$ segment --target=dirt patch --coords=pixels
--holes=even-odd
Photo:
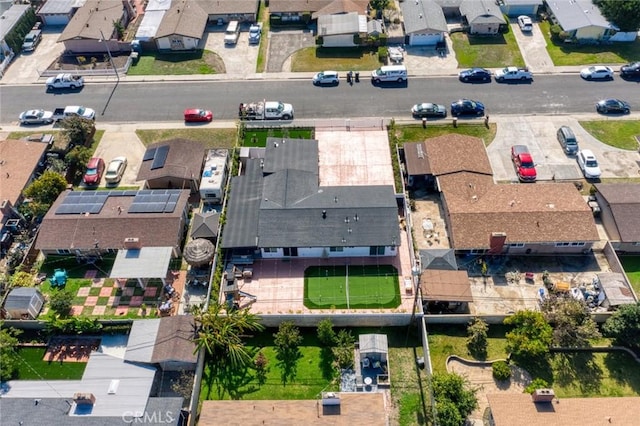
[[[100,54],[88,55],[62,55],[52,62],[48,69],[54,71],[70,71],[79,72],[89,70],[103,70],[112,69],[111,63],[108,54]],[[113,56],[113,63],[118,68],[122,68],[126,63],[129,55]]]
[[[60,362],[88,362],[91,353],[99,348],[100,344],[100,338],[69,338],[61,337],[59,338],[52,338],[50,341],[44,356],[43,360],[49,362],[55,361]]]

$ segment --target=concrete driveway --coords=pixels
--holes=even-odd
[[[578,119],[564,116],[526,117],[500,117],[495,140],[487,148],[488,153],[496,181],[518,181],[510,156],[511,145],[520,144],[527,145],[537,165],[538,181],[563,180],[576,180],[584,178],[574,156],[567,156],[562,149],[556,137],[556,130],[563,125],[567,125],[572,128],[582,149],[591,149],[599,160],[603,178],[637,177],[640,172],[640,154],[636,151],[628,151],[615,148],[601,142],[592,136],[579,125]]]
[[[234,79],[244,79],[255,74],[258,54],[259,49],[259,45],[250,45],[248,41],[248,33],[249,25],[243,23],[238,41],[235,45],[225,45],[224,40],[224,36],[225,26],[208,27],[205,36],[204,43],[205,49],[212,51],[218,54],[224,62],[227,76]]]
[[[146,148],[134,132],[129,129],[123,129],[113,128],[104,134],[94,154],[94,157],[101,157],[105,162],[106,167],[108,167],[109,162],[116,157],[121,156],[127,157],[128,165],[121,181],[118,185],[109,187],[116,189],[119,187],[138,187],[142,188],[144,182],[136,180],[140,165]],[[99,186],[106,187],[104,176]]]
[[[41,72],[45,70],[61,55],[64,50],[64,45],[57,42],[62,29],[45,29],[43,32],[41,42],[32,53],[22,53],[18,55],[7,69],[1,80],[2,84],[19,84],[30,83],[38,81]],[[45,91],[45,87],[43,82],[43,94]]]
[[[510,29],[514,35],[526,65],[533,73],[550,73],[554,71],[554,65],[546,49],[546,41],[538,24],[534,22],[532,33],[523,33],[520,29],[515,19],[513,19],[510,25]]]
[[[271,29],[268,35],[269,43],[267,64],[266,71],[275,73],[284,72],[291,71],[290,56],[298,50],[315,45],[315,39],[311,30],[292,30],[280,31]]]

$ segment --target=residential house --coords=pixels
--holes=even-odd
[[[510,17],[516,17],[521,15],[536,16],[540,7],[543,5],[543,0],[496,0],[499,6],[502,13]]]
[[[257,22],[257,17],[259,6],[259,0],[195,0],[195,1],[208,15],[208,23],[226,23],[232,20],[251,23]]]
[[[445,16],[441,7],[432,0],[417,0],[415,1],[405,1],[400,3],[403,18],[405,37],[406,43],[411,46],[434,46],[438,43],[444,41],[444,34],[448,32]]]
[[[629,33],[619,32],[619,29],[602,15],[600,9],[590,0],[574,0],[572,1],[546,1],[547,9],[553,22],[558,24],[564,32],[568,33],[570,39],[574,39],[579,42],[610,41],[634,41],[638,33],[633,32]]]
[[[62,193],[54,203],[42,221],[34,247],[45,255],[54,254],[85,256],[92,256],[124,249],[128,242],[135,242],[136,246],[144,248],[159,247],[169,247],[174,258],[181,254],[180,248],[185,232],[189,209],[188,199],[190,192],[186,190],[160,190],[114,191],[67,191]]]
[[[269,12],[272,19],[275,17],[279,23],[286,24],[292,24],[307,23],[318,18],[322,14],[339,14],[353,12],[360,14],[366,14],[368,4],[368,0],[269,0]]]
[[[24,19],[31,9],[31,6],[26,4],[12,4],[0,17],[2,24],[0,27],[0,79],[4,72],[18,52],[14,52],[13,50],[6,41],[7,36],[16,28],[16,25]]]
[[[205,149],[202,143],[195,141],[183,139],[171,139],[149,145],[143,157],[136,180],[144,180],[146,189],[188,189],[193,192],[198,190],[200,182],[204,159]]]
[[[109,52],[113,54],[130,51],[130,43],[119,42],[115,22],[126,28],[134,12],[129,2],[125,0],[120,1],[108,0],[87,0],[85,4],[76,11],[57,41],[63,43],[67,52],[75,54],[105,53]]]
[[[37,10],[37,15],[41,20],[45,26],[64,26],[68,24],[75,13],[87,0],[48,0]]]
[[[44,304],[44,297],[38,289],[31,287],[16,287],[10,291],[6,298],[2,313],[3,318],[8,319],[28,319],[32,320],[37,318]]]
[[[187,51],[197,49],[205,33],[205,29],[208,21],[208,16],[198,3],[192,0],[172,0],[170,8],[165,12],[154,36],[157,50],[162,51]]]
[[[331,2],[330,2],[325,6],[315,11],[312,15],[312,19],[317,20],[320,16],[327,15],[335,15],[351,13],[356,13],[359,15],[367,15],[368,5],[365,1],[351,0],[336,0]]]
[[[321,15],[318,19],[318,36],[322,38],[322,47],[350,47],[358,45],[357,41],[367,35],[367,17],[354,12],[332,15]]]
[[[500,33],[500,27],[507,24],[500,9],[494,0],[464,0],[460,5],[460,12],[469,27],[469,34],[490,35],[494,35]]]
[[[393,185],[361,186],[319,186],[319,164],[318,142],[314,140],[268,138],[263,158],[249,158],[244,160],[243,174],[232,178],[225,226],[222,238],[222,247],[238,254],[259,252],[262,258],[384,256],[396,256],[400,240],[398,220],[398,207]]]
[[[21,140],[5,139],[7,140],[0,140],[0,230],[7,220],[18,217],[16,209],[23,201],[23,191],[34,179],[37,171],[43,166],[47,149],[47,144],[39,142],[33,142]]]
[[[615,250],[622,253],[640,253],[640,184],[626,183],[618,184],[595,184],[597,191],[595,194],[596,199],[601,210],[601,219],[609,240]]]
[[[610,424],[631,425],[636,423],[637,419],[636,413],[640,412],[640,397],[603,397],[581,398],[556,398],[551,390],[551,396],[545,400],[536,402],[532,395],[525,393],[491,393],[487,395],[490,410],[491,424],[498,426],[526,425],[531,426],[580,426],[602,424]]]

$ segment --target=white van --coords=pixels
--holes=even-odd
[[[224,39],[224,43],[227,45],[235,45],[238,41],[240,30],[240,26],[238,21],[232,20],[234,21],[230,21],[225,32]]]
[[[372,71],[372,81],[376,83],[385,82],[396,82],[400,83],[407,80],[407,70],[405,65],[392,65],[388,66],[383,66],[376,70]]]

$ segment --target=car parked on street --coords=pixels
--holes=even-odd
[[[437,117],[447,117],[447,111],[445,106],[433,103],[426,102],[424,103],[416,104],[411,108],[411,112],[414,117],[424,118]]]
[[[83,181],[85,185],[90,186],[95,186],[99,185],[105,168],[105,164],[103,158],[95,157],[90,159],[87,165],[86,171],[83,177]]]
[[[125,170],[127,166],[127,158],[123,156],[117,157],[110,161],[105,173],[105,182],[108,184],[116,184],[120,182],[123,176]]]
[[[613,113],[624,114],[630,114],[630,105],[625,101],[620,100],[618,99],[610,98],[601,100],[596,104],[596,109],[598,113],[607,114]]]
[[[463,70],[459,72],[459,80],[463,82],[491,82],[492,75],[490,71],[486,69],[482,68],[478,68],[474,68]]]
[[[313,84],[317,86],[326,85],[339,85],[339,76],[337,71],[323,71],[315,74],[312,80]]]
[[[52,111],[46,111],[42,109],[33,109],[22,112],[19,116],[19,120],[20,124],[50,124],[54,122],[53,113]]]
[[[203,109],[193,108],[184,110],[184,122],[211,122],[213,117],[212,111]]]
[[[609,80],[613,79],[614,73],[613,69],[607,66],[596,65],[585,68],[580,71],[580,74],[583,79],[590,80]]]
[[[586,179],[597,179],[601,177],[601,171],[598,162],[595,156],[591,150],[585,149],[579,151],[577,155],[577,161],[580,168],[583,174]]]
[[[530,17],[525,15],[520,15],[522,16],[518,16],[517,21],[520,28],[522,32],[531,32],[533,27],[533,23]]]
[[[254,24],[250,26],[249,31],[249,44],[258,44],[260,43],[261,33],[261,26],[257,24]]]
[[[537,178],[537,174],[534,161],[526,145],[513,145],[511,151],[511,158],[519,180],[522,182],[535,182]]]
[[[484,115],[485,108],[483,104],[480,102],[468,99],[461,99],[456,101],[451,104],[451,115],[455,117],[463,115],[481,116]]]
[[[620,68],[620,77],[627,79],[640,79],[640,61],[638,62],[631,63],[624,65]]]

